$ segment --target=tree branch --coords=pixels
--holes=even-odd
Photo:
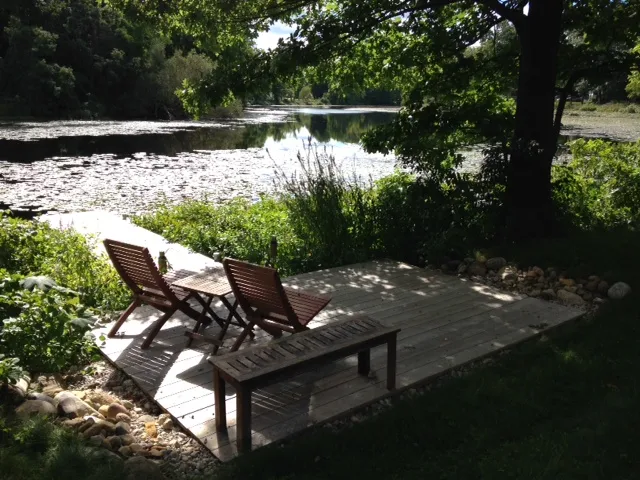
[[[498,15],[511,22],[517,28],[523,23],[526,17],[522,11],[516,10],[505,5],[498,0],[477,0],[479,4],[486,6]]]

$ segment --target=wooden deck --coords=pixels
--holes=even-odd
[[[286,279],[285,284],[332,296],[331,304],[309,325],[313,328],[361,312],[386,325],[402,328],[398,341],[397,390],[427,381],[451,369],[534,336],[542,332],[531,325],[548,329],[581,316],[584,312],[531,298],[505,293],[483,285],[392,261],[375,261],[300,275]],[[235,443],[235,396],[232,389],[227,390],[227,411],[228,435],[216,433],[211,367],[206,360],[210,346],[193,344],[192,348],[185,348],[184,327],[192,325],[191,321],[177,315],[167,323],[148,351],[139,348],[146,332],[160,313],[148,307],[140,307],[121,328],[121,336],[100,344],[103,353],[128,374],[165,410],[171,414],[221,460],[228,461],[237,455]],[[372,350],[371,365],[374,373],[366,378],[357,375],[355,356],[255,392],[253,396],[253,449],[285,438],[313,425],[339,417],[390,394],[385,388],[385,348]],[[220,354],[224,354],[238,331],[230,331]],[[270,337],[259,333],[255,341],[244,345],[268,341]],[[100,335],[110,327],[106,326],[94,332]],[[214,335],[219,327],[213,325],[210,333]]]

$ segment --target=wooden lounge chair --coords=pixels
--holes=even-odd
[[[207,306],[204,301],[199,295],[171,286],[172,282],[195,273],[187,270],[172,271],[165,275],[161,274],[147,248],[107,239],[103,242],[107,252],[115,268],[125,283],[133,293],[133,301],[108,333],[108,337],[114,337],[122,325],[135,309],[143,303],[151,305],[165,313],[155,323],[151,331],[140,347],[148,348],[165,323],[176,311],[180,311],[192,318],[199,324],[211,321],[201,313],[195,310],[187,302],[194,297],[207,310]]]
[[[230,351],[236,351],[252,329],[256,325],[276,337],[281,336],[283,331],[294,333],[308,330],[307,324],[330,302],[330,298],[283,287],[278,272],[274,269],[232,259],[226,259],[222,262],[235,297],[247,317],[248,323]]]

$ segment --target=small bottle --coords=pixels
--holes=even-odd
[[[168,272],[168,262],[164,251],[160,251],[162,252],[159,252],[158,261],[158,266],[160,273],[164,275]]]

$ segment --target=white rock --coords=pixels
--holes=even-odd
[[[625,297],[631,293],[631,287],[627,284],[623,282],[617,282],[611,286],[608,291],[608,297],[612,299],[621,299]]]

